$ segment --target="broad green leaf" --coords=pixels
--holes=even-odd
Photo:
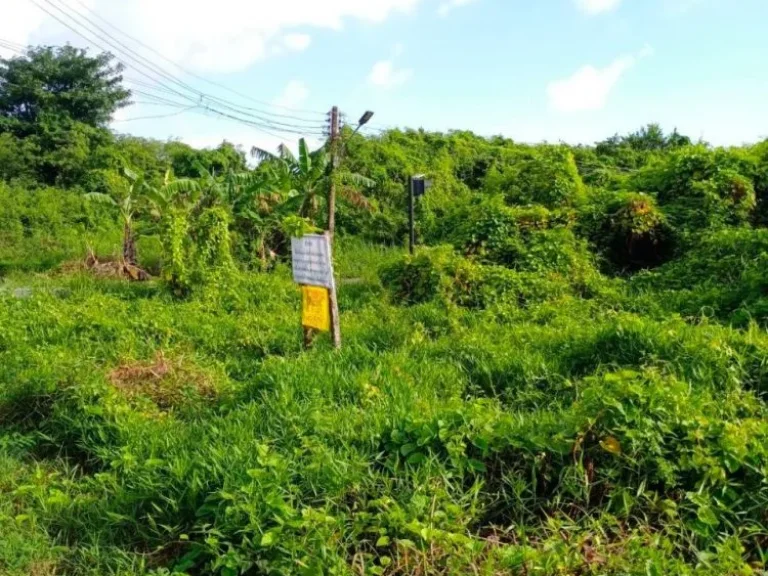
[[[260,543],[261,547],[270,547],[275,544],[276,538],[276,534],[273,532],[266,532],[262,537]]]
[[[382,536],[377,540],[376,545],[376,547],[385,547],[389,545],[390,543],[390,538],[387,536]]]
[[[697,512],[697,517],[701,522],[710,526],[716,526],[720,523],[719,519],[717,515],[711,506],[705,506],[700,506]]]
[[[407,460],[408,464],[416,465],[422,463],[426,460],[426,456],[420,452],[414,452],[409,456]]]

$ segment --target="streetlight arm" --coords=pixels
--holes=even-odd
[[[357,126],[351,135],[345,139],[342,139],[341,149],[340,152],[340,156],[343,157],[346,151],[346,147],[347,141],[359,132],[362,127],[370,121],[374,114],[374,111],[367,110],[360,119]]]

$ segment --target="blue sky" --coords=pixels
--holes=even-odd
[[[125,44],[202,91],[260,111],[251,113],[318,131],[323,121],[321,113],[337,103],[352,121],[368,108],[376,112],[373,125],[421,127],[434,130],[469,129],[485,135],[500,134],[522,141],[592,142],[652,122],[722,146],[768,138],[768,35],[763,31],[768,12],[767,0],[284,0],[280,2],[256,0],[121,0],[34,0],[55,15],[59,9],[78,19],[98,15],[194,73],[260,100],[258,104],[197,80],[123,36]],[[295,141],[294,133],[270,133],[211,114],[183,99],[175,106],[156,106],[156,98],[136,96],[142,103],[120,113],[114,125],[117,130],[159,138],[175,137],[197,145],[213,145],[225,138],[241,145],[275,146],[279,140]],[[0,26],[0,38],[19,43],[89,43],[26,0],[3,0],[11,6]],[[146,84],[135,88],[178,102],[180,98],[162,91],[164,86],[134,62],[125,75]],[[169,117],[136,120],[150,115]]]

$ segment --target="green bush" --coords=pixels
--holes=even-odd
[[[501,164],[494,167],[486,177],[482,188],[488,193],[502,193],[508,203],[520,205],[540,204],[549,208],[554,208],[577,205],[584,200],[585,189],[571,150],[564,146],[540,146],[525,148],[521,147],[503,157]]]
[[[768,260],[768,235],[764,229],[725,229],[702,235],[685,254],[650,273],[639,275],[632,279],[631,286],[638,292],[657,293],[670,309],[691,316],[713,316],[721,320],[741,326],[747,326],[752,319],[764,324],[768,318],[768,283],[765,279],[764,270]]]
[[[49,188],[34,190],[27,190],[0,184],[0,275],[16,270],[48,270],[69,259],[84,259],[89,246],[102,255],[111,255],[113,245],[118,245],[120,231],[114,215],[104,208],[87,202],[80,193]]]
[[[409,256],[384,267],[380,273],[383,284],[390,292],[395,302],[410,305],[433,301],[454,304],[471,309],[501,308],[508,307],[524,307],[549,300],[555,300],[576,290],[571,282],[579,282],[583,279],[576,273],[570,282],[564,275],[553,272],[547,274],[531,271],[516,271],[502,266],[477,264],[459,257],[446,248],[433,250],[422,250],[415,256]]]
[[[381,282],[391,291],[394,300],[406,304],[416,304],[431,301],[441,296],[446,287],[444,275],[456,260],[456,256],[447,248],[428,251],[424,250],[413,256],[407,256],[396,262],[384,266],[380,271]]]
[[[573,214],[570,210],[550,211],[542,206],[514,207],[505,206],[499,197],[457,206],[443,226],[443,240],[451,243],[456,249],[476,262],[503,266],[523,272],[540,272],[551,271],[567,273],[588,269],[592,264],[586,245],[574,236],[570,228]]]
[[[593,196],[580,212],[577,226],[580,233],[588,238],[592,244],[610,265],[609,269],[613,271],[634,271],[658,266],[672,256],[674,247],[673,229],[669,225],[663,212],[659,210],[653,197],[645,194],[604,192]]]
[[[749,223],[756,205],[756,197],[752,178],[758,169],[754,159],[734,150],[712,150],[703,146],[694,146],[679,149],[636,173],[630,181],[634,189],[655,193],[663,209],[669,216],[670,224],[681,232],[690,233],[706,228],[730,225],[741,225]]]
[[[755,162],[755,167],[753,177],[756,199],[755,222],[764,227],[768,222],[768,139],[752,147],[749,151]]]

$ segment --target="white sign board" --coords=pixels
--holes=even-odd
[[[329,239],[326,235],[306,235],[300,238],[291,238],[293,275],[295,283],[311,286],[319,286],[329,288],[333,288],[334,283]]]

